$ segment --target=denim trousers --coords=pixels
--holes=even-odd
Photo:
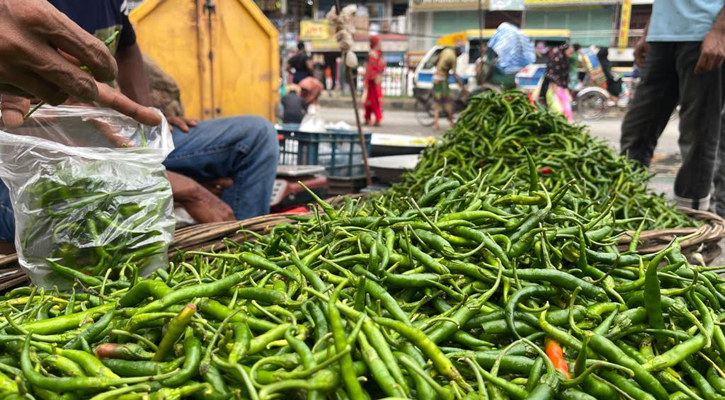
[[[708,209],[716,164],[721,125],[721,113],[725,92],[722,87],[725,82],[722,68],[696,75],[694,71],[700,55],[701,42],[652,42],[646,57],[642,76],[622,125],[621,152],[644,166],[649,166],[658,140],[666,126],[675,107],[680,104],[679,136],[678,143],[683,163],[677,174],[674,184],[675,199],[681,205],[697,209]]]
[[[169,155],[164,163],[167,170],[175,172],[201,182],[217,178],[228,177],[233,180],[233,185],[223,191],[221,197],[232,209],[238,220],[268,214],[279,155],[277,133],[273,126],[267,121],[261,118],[252,116],[240,116],[199,122],[197,126],[192,128],[186,133],[174,127],[172,134],[175,148]],[[0,241],[14,241],[15,225],[12,205],[7,187],[0,181]]]

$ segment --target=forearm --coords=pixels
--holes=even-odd
[[[152,105],[149,85],[140,49],[136,43],[134,45],[118,49],[116,56],[119,71],[117,80],[120,89],[123,94],[140,104],[146,106]]]
[[[725,7],[723,7],[714,23],[712,29],[711,27],[711,32],[716,32],[721,34],[725,34]]]

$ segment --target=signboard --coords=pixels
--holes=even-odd
[[[620,51],[624,50],[627,46],[631,16],[631,6],[632,8],[631,0],[623,0],[621,12],[619,32],[619,36],[618,45]]]
[[[331,38],[330,32],[330,28],[326,20],[301,20],[300,23],[300,40],[325,40]]]
[[[552,6],[575,5],[586,5],[609,4],[616,4],[621,2],[621,0],[524,0],[525,6]]]
[[[520,11],[524,9],[524,0],[489,0],[488,10],[493,11],[507,11],[511,10]]]
[[[452,11],[475,10],[479,8],[479,1],[484,2],[487,0],[411,0],[410,4],[412,12],[421,11]]]

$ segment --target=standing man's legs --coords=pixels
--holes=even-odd
[[[722,217],[725,217],[725,108],[721,113],[721,125],[719,142],[718,147],[718,152],[716,160],[716,165],[713,180],[713,186],[712,199],[711,203],[715,207],[711,207],[716,213]],[[725,79],[723,79],[723,92],[725,95]],[[725,74],[725,70],[720,73]]]
[[[631,104],[622,124],[621,153],[645,166],[649,166],[659,137],[667,125],[670,116],[678,101],[679,93],[674,43],[651,43],[645,62],[642,79],[638,86]]]
[[[721,69],[695,75],[694,70],[700,55],[701,42],[683,42],[676,45],[676,64],[679,80],[681,105],[679,131],[679,143],[682,160],[682,165],[679,170],[675,182],[674,191],[676,200],[682,205],[697,209],[709,209],[710,192],[716,160],[721,126],[721,114],[723,103],[723,78]]]
[[[270,123],[259,117],[244,116],[206,121],[201,122],[187,133],[174,129],[173,134],[175,149],[164,163],[167,168],[201,182],[223,177],[230,177],[234,182],[232,186],[224,190],[221,197],[233,210],[237,219],[244,219],[268,213],[279,155],[277,133]]]

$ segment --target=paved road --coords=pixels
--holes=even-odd
[[[366,130],[376,133],[389,133],[422,136],[440,136],[440,132],[434,132],[431,128],[420,126],[415,118],[414,113],[402,111],[387,111],[384,115],[383,125],[379,127],[365,127]],[[615,148],[619,148],[619,139],[621,127],[621,118],[608,118],[596,121],[585,121],[594,135],[603,138]],[[678,135],[677,125],[678,119],[668,125],[660,140],[659,146],[656,151],[659,157],[678,153],[677,139]],[[354,126],[355,119],[353,111],[349,109],[327,108],[320,111],[327,122],[344,121]],[[441,124],[443,129],[447,128],[448,122],[444,120]]]

